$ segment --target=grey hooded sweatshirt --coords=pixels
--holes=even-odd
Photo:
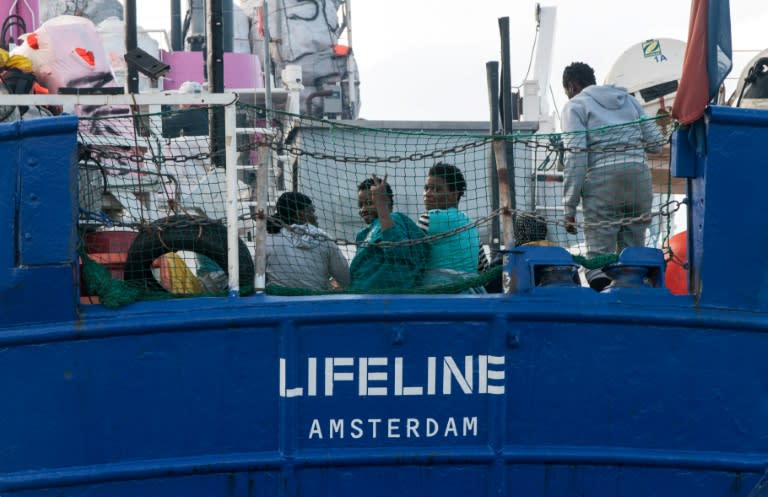
[[[660,152],[665,142],[654,120],[638,121],[646,117],[639,102],[622,87],[611,85],[590,85],[566,103],[563,109],[562,120],[563,140],[566,148],[564,174],[564,203],[566,216],[575,216],[576,208],[579,202],[587,171],[602,167],[629,163],[644,164],[646,160],[646,152]]]
[[[348,263],[338,246],[321,230],[312,225],[303,224],[301,225],[292,225],[290,229],[282,228],[279,233],[267,236],[266,251],[266,273],[267,283],[286,287],[316,290],[330,290],[329,280],[332,276],[341,287],[348,287],[350,283],[350,276]]]

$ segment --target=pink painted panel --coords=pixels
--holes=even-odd
[[[204,74],[204,60],[202,52],[194,52],[180,51],[170,52],[160,49],[160,59],[171,66],[171,68],[163,80],[163,89],[168,90],[177,90],[184,81],[195,81],[201,83],[205,83]]]
[[[224,86],[228,89],[263,88],[264,84],[259,57],[255,54],[241,53],[230,53],[228,52],[224,54]]]
[[[179,88],[184,81],[196,81],[204,84],[204,60],[202,52],[195,52],[179,51],[171,52],[160,50],[160,60],[172,66],[163,81],[163,89],[168,90],[174,90]],[[243,53],[232,53],[226,52],[224,56],[224,85],[226,89],[260,88],[264,87],[260,61],[258,55]]]
[[[0,20],[5,20],[11,15],[17,15],[23,18],[26,30],[22,30],[15,24],[12,25],[9,31],[15,41],[21,34],[32,32],[40,26],[39,9],[37,0],[0,0]]]

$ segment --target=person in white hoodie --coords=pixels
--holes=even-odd
[[[338,246],[318,227],[314,207],[309,196],[296,192],[285,192],[278,198],[275,215],[268,221],[268,233],[266,248],[266,277],[268,285],[322,291],[348,287],[350,283],[350,275],[348,263]],[[333,286],[332,279],[337,285]]]
[[[653,119],[641,120],[646,117],[640,103],[624,88],[613,85],[596,85],[594,70],[585,63],[575,62],[564,68],[563,85],[569,100],[563,108],[562,127],[565,148],[564,171],[564,194],[565,222],[567,233],[578,233],[575,222],[577,206],[581,200],[584,220],[584,233],[588,257],[618,253],[626,247],[644,245],[652,207],[652,190],[651,175],[646,162],[646,152],[660,152],[665,141]]]

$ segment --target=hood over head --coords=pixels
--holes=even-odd
[[[618,109],[624,106],[625,103],[629,94],[626,88],[617,86],[612,84],[607,85],[592,85],[582,90],[580,94],[591,98],[596,101],[599,105],[607,109]]]

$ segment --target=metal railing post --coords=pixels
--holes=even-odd
[[[238,222],[239,188],[237,175],[236,124],[236,101],[224,107],[225,133],[225,159],[227,188],[226,203],[228,282],[229,296],[238,297],[240,293],[239,270],[239,245]]]

